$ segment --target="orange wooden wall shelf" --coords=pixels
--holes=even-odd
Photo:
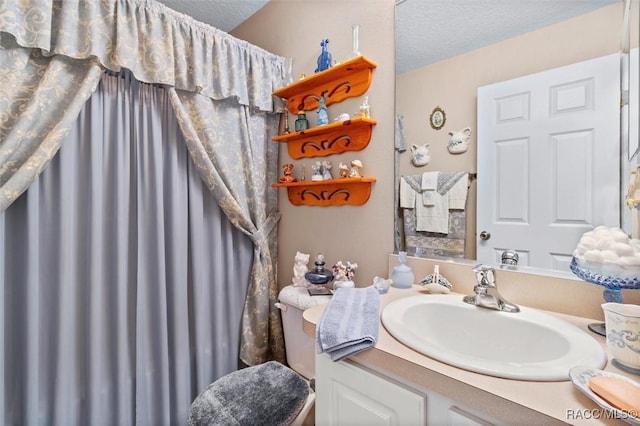
[[[277,142],[286,142],[290,158],[297,159],[308,157],[325,156],[335,154],[339,154],[348,151],[359,151],[365,148],[369,144],[372,134],[372,127],[376,124],[375,120],[363,118],[354,118],[356,119],[342,121],[315,127],[303,131],[281,135],[271,138]]]
[[[273,92],[274,95],[287,100],[287,109],[295,115],[299,111],[308,111],[318,108],[318,100],[324,93],[326,106],[354,97],[364,94],[370,86],[372,78],[372,70],[378,66],[363,55],[357,57],[334,66],[328,69],[306,77],[292,84],[279,89]]]
[[[295,205],[324,206],[361,205],[367,202],[370,196],[372,183],[377,180],[372,177],[360,177],[356,178],[348,178],[317,181],[307,181],[287,183],[280,183],[272,184],[273,187],[283,187],[287,188],[288,196],[290,202]]]

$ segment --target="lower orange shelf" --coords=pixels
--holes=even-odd
[[[353,178],[348,178],[317,181],[308,181],[272,184],[273,187],[287,187],[288,197],[291,203],[295,205],[324,206],[357,205],[361,205],[367,202],[370,196],[372,183],[377,180],[372,177],[357,177]]]

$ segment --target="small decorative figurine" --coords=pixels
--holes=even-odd
[[[295,131],[301,131],[305,130],[309,128],[309,123],[306,117],[306,115],[304,111],[299,111],[297,115],[297,118],[295,122]]]
[[[414,144],[410,146],[411,150],[411,160],[414,165],[415,166],[419,167],[427,165],[430,161],[430,153],[428,149],[429,145],[425,144],[420,146]]]
[[[347,261],[345,265],[342,261],[338,261],[332,268],[334,279],[339,281],[352,280],[355,275],[355,271],[358,267],[357,263],[352,263]]]
[[[338,261],[332,268],[334,279],[334,289],[340,288],[344,288],[355,287],[355,283],[352,281],[355,275],[355,271],[358,267],[357,263],[352,263],[347,260],[346,265],[341,261]]]
[[[313,174],[311,178],[312,181],[319,181],[324,180],[323,175],[323,167],[320,161],[316,161],[312,166],[313,172]]]
[[[368,96],[366,96],[362,104],[360,105],[359,110],[359,116],[362,118],[370,118],[370,107],[368,101]]]
[[[424,277],[419,283],[431,293],[448,293],[452,290],[452,286],[448,280],[439,273],[439,265],[435,265],[433,274],[430,274]]]
[[[350,119],[350,115],[347,113],[341,113],[343,114],[339,114],[334,120],[335,121],[345,121]]]
[[[287,163],[282,166],[283,170],[283,175],[279,180],[280,182],[285,183],[292,182],[296,182],[297,180],[296,178],[292,176],[293,167],[294,167],[292,163]]]
[[[355,160],[351,161],[351,167],[349,177],[361,177],[360,171],[363,166],[360,160]]]
[[[305,275],[308,271],[307,265],[310,257],[310,255],[305,253],[297,252],[295,256],[293,270],[293,275],[292,282],[294,286],[299,287],[308,287],[310,283],[306,280]]]
[[[459,131],[453,132],[449,132],[450,138],[448,145],[448,149],[450,153],[454,154],[458,154],[466,152],[470,144],[469,140],[471,135],[471,130],[469,126]]]
[[[323,180],[328,180],[333,179],[331,172],[332,165],[330,161],[326,160],[322,161],[322,172]]]
[[[340,179],[341,178],[346,178],[348,177],[350,172],[349,167],[345,164],[341,162],[340,162],[338,166],[338,171]]]
[[[373,280],[373,287],[376,288],[379,294],[383,294],[387,293],[391,284],[391,280],[389,279],[384,279],[378,276],[375,276]]]
[[[320,96],[318,100],[319,104],[319,106],[317,110],[317,125],[323,125],[328,124],[329,120],[327,111],[326,106],[325,98],[323,94],[322,96]]]
[[[325,70],[331,67],[332,61],[332,55],[328,52],[327,47],[329,40],[325,39],[321,41],[321,53],[317,60],[317,69],[314,71],[317,73]]]

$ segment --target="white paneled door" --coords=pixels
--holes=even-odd
[[[598,225],[619,226],[620,166],[620,56],[614,54],[478,88],[478,136],[477,253],[478,261],[492,264],[499,263],[501,253],[508,249],[517,250],[521,265],[567,271],[572,254],[582,234]]]

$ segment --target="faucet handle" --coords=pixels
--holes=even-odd
[[[491,287],[495,286],[495,268],[482,264],[478,264],[472,269],[476,274],[478,285],[487,286]]]

